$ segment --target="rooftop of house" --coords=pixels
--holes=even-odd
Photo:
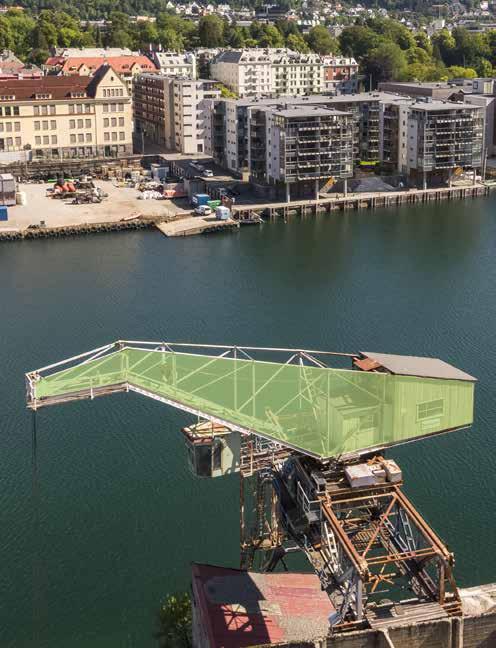
[[[157,69],[156,64],[146,56],[142,55],[126,55],[120,56],[75,57],[71,56],[67,57],[62,56],[54,57],[49,57],[45,63],[46,66],[55,67],[59,68],[60,72],[69,74],[79,72],[83,67],[87,68],[91,71],[95,71],[103,64],[109,64],[118,74],[125,74],[130,72],[134,66],[138,66],[143,70],[153,71]]]
[[[192,582],[194,598],[201,611],[201,621],[209,639],[211,648],[242,648],[291,641],[298,642],[326,636],[329,628],[328,617],[334,610],[326,593],[322,591],[318,577],[313,574],[281,573],[256,573],[208,565],[192,564]]]
[[[93,77],[76,75],[66,76],[46,76],[39,78],[5,79],[0,79],[0,102],[14,101],[32,101],[36,100],[45,101],[49,98],[53,100],[59,100],[75,98],[71,95],[85,93],[89,98],[94,97],[99,83],[104,74],[111,68],[107,65],[103,65],[98,69]],[[1,97],[15,97],[15,99],[7,99]],[[43,99],[43,95],[49,96]]]

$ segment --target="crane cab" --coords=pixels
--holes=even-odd
[[[240,434],[229,429],[225,426],[208,421],[204,421],[181,429],[184,436],[188,453],[189,466],[195,476],[200,477],[217,477],[239,472],[240,466]]]

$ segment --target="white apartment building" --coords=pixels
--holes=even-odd
[[[137,77],[134,86],[134,107],[135,129],[142,137],[162,145],[168,150],[188,154],[204,153],[207,148],[207,130],[211,114],[209,106],[211,101],[220,98],[220,92],[215,86],[215,81],[173,77],[160,74],[145,74]]]
[[[170,51],[156,51],[151,53],[151,58],[159,70],[162,75],[183,77],[191,79],[196,79],[197,75],[196,58],[194,54],[190,52],[181,53]]]
[[[0,153],[29,152],[33,159],[50,159],[83,158],[127,155],[132,153],[132,116],[131,101],[125,82],[109,65],[101,67],[93,76],[47,76],[40,79],[11,79],[0,81]]]
[[[287,95],[293,96],[322,93],[324,86],[324,69],[322,58],[317,54],[296,52],[286,49],[266,48],[261,49],[227,50],[220,53],[212,62],[210,66],[211,77],[216,79],[228,87],[240,97],[250,96]]]

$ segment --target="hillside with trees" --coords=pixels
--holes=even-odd
[[[481,33],[472,33],[459,26],[451,32],[445,29],[438,32],[430,39],[423,31],[413,32],[399,22],[388,18],[370,18],[345,27],[338,38],[334,38],[325,26],[316,26],[304,35],[294,21],[283,20],[273,24],[263,24],[254,20],[249,27],[240,27],[212,14],[195,21],[162,11],[157,14],[155,22],[135,22],[123,11],[113,11],[109,17],[110,22],[104,30],[92,25],[86,26],[66,11],[44,10],[35,16],[29,12],[13,9],[0,16],[0,48],[13,50],[21,59],[39,64],[46,60],[52,47],[89,47],[93,46],[126,47],[136,50],[146,50],[151,46],[180,51],[197,47],[286,47],[303,52],[313,51],[322,54],[338,54],[355,57],[367,79],[371,78],[374,86],[385,80],[406,80],[431,81],[459,77],[492,76],[496,65],[496,29]]]

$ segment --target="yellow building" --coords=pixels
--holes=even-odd
[[[110,66],[104,65],[92,76],[47,76],[40,79],[12,79],[0,81],[0,160],[7,153],[24,152],[28,159],[47,159],[113,157],[132,153],[132,106],[126,83]]]

